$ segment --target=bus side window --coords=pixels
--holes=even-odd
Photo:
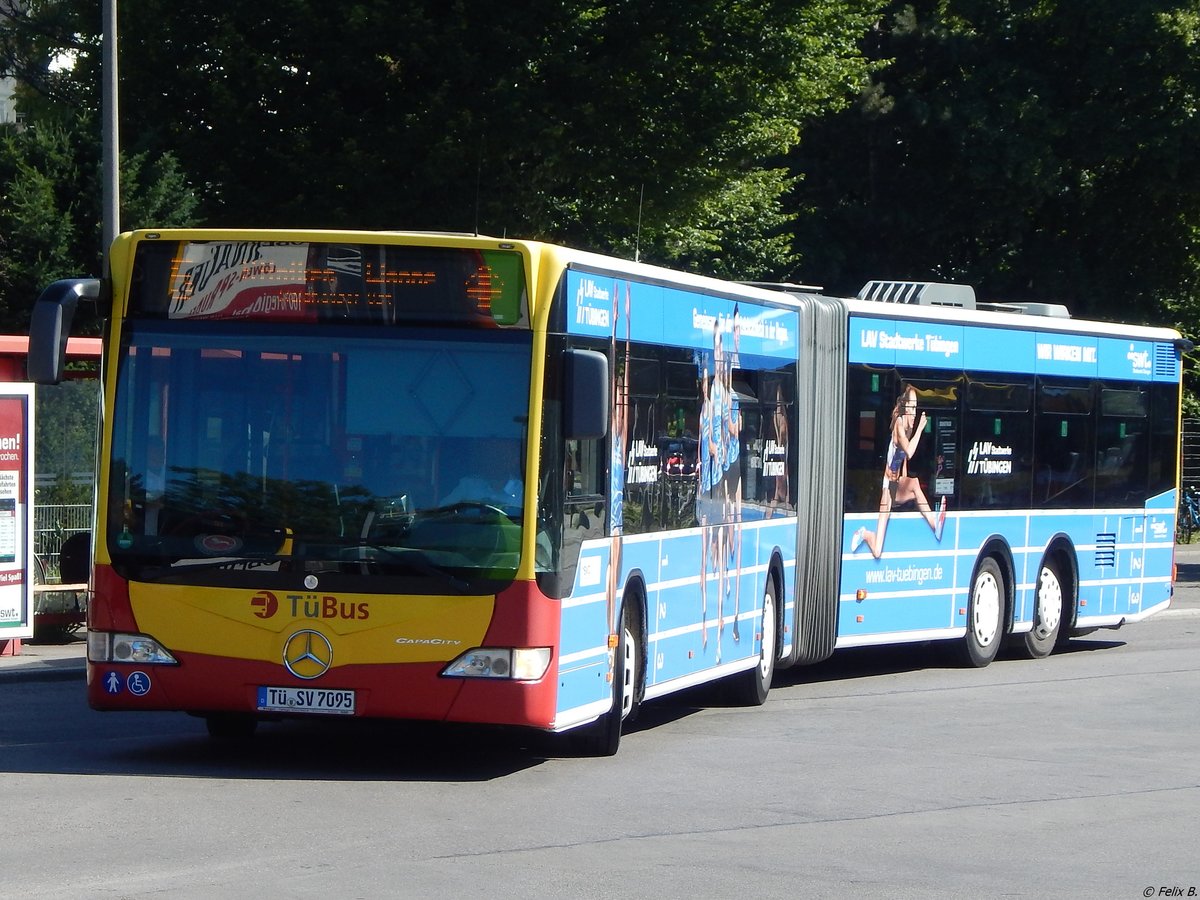
[[[1147,459],[1149,395],[1144,389],[1136,388],[1127,390],[1102,387],[1100,400],[1101,406],[1096,445],[1096,504],[1117,506],[1140,505],[1145,499],[1149,467]]]
[[[880,502],[880,484],[889,437],[891,415],[898,389],[893,371],[874,369],[864,366],[850,366],[847,375],[847,417],[848,439],[846,445],[845,488],[845,510],[859,512],[877,510]]]
[[[968,384],[966,412],[964,416],[962,478],[965,508],[984,508],[991,507],[1024,508],[1031,504],[1033,476],[1032,384],[1027,383],[996,383],[970,380]]]
[[[625,534],[644,533],[661,528],[660,480],[657,476],[660,423],[667,417],[667,409],[660,404],[662,369],[659,349],[634,345],[629,362],[627,406],[625,410],[625,438],[623,458],[623,529]]]
[[[606,534],[607,458],[608,438],[565,438],[562,415],[563,367],[549,363],[546,368],[541,443],[538,462],[535,555],[534,563],[539,587],[549,597],[561,598],[569,595],[574,585],[583,541],[602,538]],[[548,358],[553,362],[564,358],[568,343],[560,337],[552,337]]]
[[[1092,426],[1093,394],[1090,383],[1058,383],[1040,378],[1037,393],[1037,417],[1035,421],[1034,449],[1035,471],[1034,504],[1057,508],[1087,506],[1091,504],[1093,487],[1092,448],[1094,430]]]
[[[603,440],[571,440],[566,442],[564,471],[561,563],[563,590],[568,592],[572,584],[581,546],[584,541],[603,537],[606,533],[605,489],[604,480],[606,473]]]
[[[1154,497],[1175,487],[1175,455],[1179,440],[1176,417],[1179,407],[1179,387],[1177,383],[1159,383],[1151,387],[1152,410],[1150,444],[1146,451],[1149,458],[1147,496]]]

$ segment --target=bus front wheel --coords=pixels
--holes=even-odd
[[[999,565],[993,557],[986,557],[979,563],[973,579],[967,612],[967,633],[961,645],[961,658],[966,665],[979,668],[987,666],[996,656],[1004,634],[1005,586],[1004,577]]]
[[[641,658],[640,639],[631,597],[623,603],[613,673],[611,709],[594,722],[575,730],[571,735],[573,746],[581,756],[614,756],[619,748],[623,723],[635,713],[639,673],[637,661]]]

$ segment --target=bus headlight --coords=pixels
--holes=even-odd
[[[106,663],[110,662],[152,665],[157,664],[176,665],[177,661],[169,651],[154,639],[146,635],[138,634],[89,631],[87,635],[88,661],[95,663]]]
[[[476,648],[461,655],[451,662],[442,672],[443,677],[494,678],[517,680],[538,680],[546,673],[551,657],[551,649],[547,647],[533,648]]]

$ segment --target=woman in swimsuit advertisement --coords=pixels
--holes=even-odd
[[[920,485],[919,479],[908,474],[908,462],[915,454],[926,423],[926,413],[917,414],[917,393],[913,385],[905,385],[896,401],[891,420],[891,439],[888,447],[883,478],[878,523],[874,533],[862,526],[853,533],[850,552],[856,552],[864,542],[877,560],[881,557],[888,520],[893,507],[915,500],[918,509],[935,534],[935,538],[940,542],[946,514],[946,497],[942,497],[938,514],[934,515]]]

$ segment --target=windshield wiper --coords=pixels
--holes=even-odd
[[[154,574],[171,576],[184,572],[211,570],[252,572],[250,571],[281,571],[283,563],[290,561],[287,557],[269,556],[271,557],[224,557],[208,559],[186,558],[141,559],[139,563],[143,577],[153,581]]]
[[[466,593],[471,587],[470,583],[457,575],[448,567],[435,563],[422,551],[416,549],[392,546],[368,541],[358,541],[345,544],[345,548],[359,548],[376,551],[385,555],[388,563],[397,563],[407,566],[417,573],[434,577],[446,579],[448,583],[460,593]],[[340,559],[341,564],[366,563],[378,561],[369,558],[359,559]]]

